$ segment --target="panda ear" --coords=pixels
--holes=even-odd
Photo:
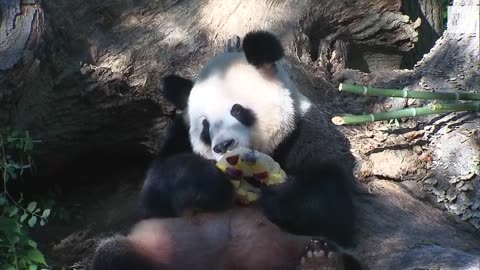
[[[277,61],[281,59],[284,55],[284,51],[282,46],[279,40],[272,33],[265,31],[253,31],[246,34],[243,41],[242,46],[242,50],[244,51],[247,61],[251,64],[257,67],[261,67],[267,64],[272,64]]]
[[[169,75],[164,77],[162,82],[163,86],[163,94],[164,98],[170,102],[179,109],[182,110],[187,107],[188,98],[191,90],[193,86],[193,81],[189,79],[184,78],[177,75]]]

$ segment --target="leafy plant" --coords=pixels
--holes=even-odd
[[[5,136],[0,133],[0,171],[2,178],[2,191],[0,197],[0,269],[11,270],[34,270],[41,269],[48,266],[43,255],[38,248],[37,243],[28,236],[28,231],[39,225],[43,227],[46,223],[51,212],[50,208],[42,209],[36,201],[25,202],[21,193],[19,199],[14,199],[8,191],[8,184],[20,178],[26,170],[32,170],[32,166],[31,153],[33,149],[33,145],[39,141],[32,139],[27,131],[23,134],[15,131],[11,131]]]

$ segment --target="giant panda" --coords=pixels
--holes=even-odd
[[[243,40],[241,51],[223,53],[210,60],[200,71],[194,81],[172,74],[163,79],[163,96],[175,106],[179,113],[173,120],[158,158],[150,165],[140,196],[140,205],[146,222],[158,223],[157,218],[167,218],[167,223],[173,218],[185,218],[200,227],[203,234],[217,228],[213,226],[206,226],[191,214],[186,217],[185,213],[207,212],[214,216],[225,216],[227,209],[232,208],[233,192],[229,182],[214,164],[228,151],[240,146],[255,149],[273,157],[288,174],[287,182],[277,186],[261,186],[261,198],[254,207],[261,215],[287,235],[322,237],[342,247],[349,247],[353,241],[355,212],[352,195],[355,180],[353,176],[353,157],[350,152],[348,142],[330,122],[324,109],[313,103],[298,90],[281,64],[284,53],[282,45],[274,35],[266,31],[253,31],[246,34]],[[120,246],[117,258],[129,259],[134,266],[137,261],[146,262],[140,254],[147,252],[163,258],[165,255],[152,233],[152,239],[146,240],[147,236],[111,240]],[[184,233],[177,231],[165,233],[167,238],[179,234],[182,241],[201,241],[195,237],[189,238],[189,229]],[[110,242],[99,248],[98,254],[106,254],[117,245]],[[108,262],[94,270],[112,270],[112,258],[104,259]],[[149,269],[174,269],[147,260],[147,264],[157,266]],[[189,245],[175,241],[175,247]],[[239,260],[249,260],[239,255]],[[193,256],[186,251],[182,255]],[[145,241],[155,243],[146,245]]]
[[[284,56],[284,50],[278,39],[271,33],[264,31],[253,31],[246,34],[242,44],[242,51],[222,53],[209,61],[198,74],[194,81],[175,75],[167,76],[164,80],[163,92],[166,99],[173,103],[181,113],[175,120],[164,144],[162,157],[169,157],[178,153],[186,153],[191,152],[208,160],[217,161],[229,150],[239,146],[255,149],[272,156],[288,174],[290,182],[280,187],[271,188],[263,187],[259,206],[267,217],[286,231],[299,234],[318,234],[327,235],[336,241],[346,244],[350,240],[353,230],[354,212],[351,191],[354,182],[352,170],[353,164],[348,142],[329,120],[321,107],[315,105],[297,89],[280,62]],[[212,196],[198,196],[204,198],[216,199],[220,197],[212,193]],[[146,182],[147,186],[154,177],[149,176]],[[197,171],[191,169],[191,175],[198,175]],[[154,195],[142,197],[149,200]],[[149,193],[149,189],[144,189],[143,194]]]

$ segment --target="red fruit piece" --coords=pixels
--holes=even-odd
[[[231,165],[235,165],[237,164],[239,159],[239,155],[236,155],[228,157],[227,156],[226,161]]]
[[[254,178],[261,182],[264,182],[261,180],[264,180],[268,178],[268,172],[266,171],[260,173],[256,173],[252,176],[256,177]]]
[[[227,176],[231,178],[231,179],[238,180],[242,179],[243,175],[243,172],[240,170],[235,169],[235,168],[228,167],[227,166],[226,171]]]

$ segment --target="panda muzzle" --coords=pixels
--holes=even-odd
[[[213,151],[218,154],[224,154],[229,150],[234,147],[235,143],[235,140],[233,139],[228,139],[221,142],[213,147]]]

